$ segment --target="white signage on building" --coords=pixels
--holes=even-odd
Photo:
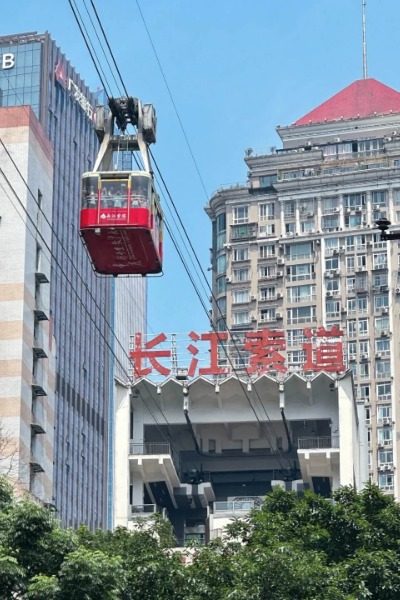
[[[88,117],[92,120],[94,119],[94,110],[88,99],[85,96],[76,84],[69,77],[68,84],[68,89],[71,93],[75,101],[81,106],[82,110],[86,113]]]
[[[10,69],[14,67],[15,65],[15,55],[12,53],[4,53],[0,58],[1,58],[0,63],[0,68],[4,70]]]

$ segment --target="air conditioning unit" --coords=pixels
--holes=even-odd
[[[382,356],[380,352],[379,352],[375,354],[375,359],[381,359]]]
[[[251,322],[257,322],[257,318],[253,316],[251,319]]]
[[[332,291],[327,291],[326,293],[326,297],[332,297],[333,295]]]
[[[368,242],[367,240],[367,247],[371,247],[373,244],[373,242],[369,240]]]
[[[351,214],[352,210],[351,212],[351,209],[347,208],[346,210],[346,214]]]
[[[277,299],[282,299],[283,297],[282,293],[280,292],[278,292],[276,296]]]
[[[277,271],[276,275],[278,278],[283,277],[284,274],[283,271],[279,271],[281,270]]]
[[[388,314],[389,312],[389,311],[388,307],[384,307],[383,309],[382,307],[382,314]]]
[[[397,287],[395,290],[396,295],[400,295],[400,287]]]
[[[390,425],[392,424],[392,420],[391,417],[384,417],[382,420],[383,424],[386,425]]]
[[[347,314],[347,309],[343,307],[341,309],[341,313],[343,314]]]
[[[340,246],[339,250],[341,254],[342,253],[345,252],[346,249],[345,246]]]
[[[284,265],[284,259],[282,258],[278,258],[277,260],[277,264],[280,265]]]
[[[340,273],[340,269],[336,269],[333,271],[335,275],[339,275]]]
[[[393,442],[392,443],[392,439],[386,439],[384,440],[383,441],[383,445],[387,447],[388,446],[392,446]]]
[[[232,283],[232,278],[230,277],[226,277],[226,283]]]
[[[388,471],[392,470],[392,466],[389,464],[385,464],[384,467],[385,470]]]
[[[386,330],[382,330],[380,335],[382,336],[380,337],[387,337],[389,334],[390,333]]]
[[[333,212],[337,213],[341,210],[340,209],[339,207],[335,207],[334,209],[333,207]]]
[[[276,312],[276,318],[277,320],[281,320],[283,319],[283,315],[282,314],[278,312],[277,314]]]
[[[339,250],[340,249],[337,248],[333,249],[333,253],[334,255],[338,255],[339,254]]]
[[[365,353],[361,355],[361,359],[364,360],[368,360],[368,354]]]
[[[257,297],[253,295],[252,295],[250,299],[252,301],[256,301],[257,299]]]
[[[224,243],[223,246],[226,250],[231,250],[232,246],[230,243]]]

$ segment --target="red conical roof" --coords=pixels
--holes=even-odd
[[[295,125],[302,125],[347,119],[368,117],[377,114],[400,113],[400,93],[372,78],[357,80],[299,119],[295,123]]]

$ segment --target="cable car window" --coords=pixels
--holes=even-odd
[[[82,208],[93,208],[97,207],[98,197],[98,176],[91,176],[89,177],[84,177],[82,180]]]
[[[101,204],[102,208],[127,208],[128,190],[128,180],[118,180],[114,179],[108,180],[103,179],[101,183]]]
[[[148,177],[145,177],[136,175],[131,177],[131,207],[145,207],[149,206],[150,191],[149,189],[150,185],[150,181]]]

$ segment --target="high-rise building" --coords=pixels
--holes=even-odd
[[[399,359],[400,256],[398,242],[383,242],[375,224],[376,219],[387,217],[395,224],[400,222],[400,93],[373,79],[356,81],[289,126],[276,128],[283,146],[260,156],[248,151],[245,158],[249,172],[248,183],[216,192],[211,199],[207,211],[213,223],[213,288],[216,300],[213,307],[213,321],[221,332],[228,327],[235,332],[240,345],[245,330],[284,330],[286,339],[285,366],[289,371],[305,372],[308,332],[322,326],[327,330],[335,326],[343,331],[345,343],[345,363],[352,372],[358,401],[364,405],[368,431],[369,475],[382,489],[399,496],[398,456],[400,440],[398,420],[400,382]],[[245,367],[248,356],[243,348],[234,358],[239,369]]]
[[[21,318],[21,328],[35,329],[35,335],[47,337],[47,346],[52,344],[51,357],[41,345],[43,352],[38,354],[34,340],[24,338],[24,370],[22,380],[31,387],[32,402],[41,394],[54,412],[54,432],[46,438],[46,451],[54,463],[52,475],[39,463],[32,460],[29,469],[35,472],[36,481],[45,476],[52,480],[53,492],[38,493],[37,497],[54,505],[65,524],[74,526],[83,522],[92,527],[104,527],[107,521],[107,503],[112,477],[109,472],[112,461],[113,396],[117,385],[127,380],[126,367],[119,379],[116,365],[116,346],[125,343],[128,352],[128,341],[116,338],[116,323],[120,332],[129,331],[131,318],[138,319],[142,330],[145,298],[145,282],[134,278],[116,286],[110,279],[96,276],[79,237],[80,174],[91,169],[96,155],[97,141],[94,126],[96,98],[48,34],[27,33],[0,37],[0,114],[15,115],[16,125],[10,123],[11,116],[7,117],[7,145],[15,141],[13,132],[19,132],[26,147],[22,152],[11,153],[15,164],[2,152],[2,168],[34,217],[37,231],[43,228],[51,237],[51,244],[46,245],[38,234],[32,255],[26,216],[26,244],[19,249],[20,271],[14,281],[21,284],[24,267],[32,272],[31,257],[35,256],[36,289],[49,295],[49,305],[44,317],[48,317],[48,325],[37,316],[37,303],[24,301],[27,308]],[[46,138],[50,149],[45,158],[52,168],[52,191],[47,180],[49,167],[38,151],[36,156],[26,140],[34,140],[34,135]],[[33,201],[15,168],[25,166],[26,182],[38,197]],[[40,439],[33,422],[23,433],[33,441]],[[53,372],[48,363],[54,354],[54,376],[41,379],[40,371]],[[40,282],[42,256],[51,261]],[[9,345],[4,344],[0,360],[8,360]],[[45,487],[39,483],[33,487],[25,482],[24,487],[34,492]],[[29,422],[29,401],[26,396],[25,422]],[[132,310],[123,313],[115,308],[129,304]],[[0,242],[5,261],[8,248],[3,247],[4,237]],[[8,112],[15,106],[21,106],[16,113]],[[9,398],[18,396],[18,390],[14,390]],[[7,211],[15,210],[9,203]],[[53,427],[51,419],[46,429]]]

